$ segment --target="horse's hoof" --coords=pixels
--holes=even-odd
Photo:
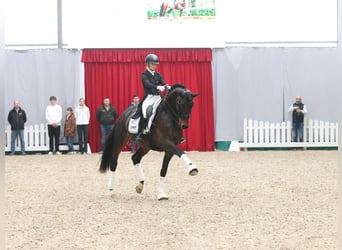
[[[168,200],[168,196],[165,194],[163,195],[158,195],[158,200]]]
[[[140,183],[136,186],[136,192],[140,194],[141,193],[142,193],[144,185]]]
[[[194,168],[190,170],[189,173],[190,176],[194,176],[198,174],[198,172],[199,172],[197,168]]]

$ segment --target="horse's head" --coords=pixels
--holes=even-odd
[[[168,103],[170,108],[173,115],[178,121],[179,124],[182,129],[187,129],[189,126],[189,120],[194,102],[193,103],[193,99],[199,94],[194,94],[192,93],[182,85],[180,84],[177,84],[173,85],[170,91],[167,99],[167,103]]]

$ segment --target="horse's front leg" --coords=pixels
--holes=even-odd
[[[197,168],[188,157],[185,153],[184,151],[180,150],[179,154],[177,154],[185,163],[188,167],[188,171],[189,175],[193,176],[198,174],[198,172],[199,172]]]
[[[188,171],[189,175],[193,176],[198,174],[198,172],[199,172],[197,168],[188,157],[183,150],[180,150],[174,143],[168,142],[166,142],[164,143],[165,151],[169,151],[181,158],[185,163],[188,167]]]
[[[160,172],[160,176],[158,182],[157,192],[157,196],[158,200],[163,200],[168,199],[168,195],[166,194],[165,187],[165,179],[167,172],[169,163],[173,155],[173,153],[169,152],[165,152],[163,160],[162,167]]]

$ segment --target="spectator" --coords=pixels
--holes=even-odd
[[[59,146],[60,128],[62,117],[62,108],[61,106],[57,104],[57,99],[55,96],[51,96],[49,99],[51,103],[47,106],[45,114],[48,125],[49,145],[49,155],[55,154],[60,155]]]
[[[303,142],[303,133],[304,121],[304,117],[307,113],[306,105],[303,104],[301,96],[297,96],[296,98],[296,102],[291,105],[288,111],[291,113],[292,111],[292,142]]]
[[[136,93],[134,96],[133,94],[133,99],[129,107],[133,107],[137,108],[137,107],[139,103],[139,97]],[[131,138],[131,152],[134,153],[137,151],[138,147],[138,145],[135,139],[133,138]]]
[[[75,135],[76,129],[76,121],[75,116],[71,107],[68,107],[66,111],[65,123],[64,130],[64,135],[66,138],[67,143],[68,147],[68,154],[74,154],[73,139]]]
[[[108,98],[104,98],[103,105],[98,108],[96,114],[96,119],[99,121],[101,130],[101,149],[103,152],[105,145],[107,136],[108,136],[111,131],[114,127],[114,121],[117,117],[117,111],[115,107],[110,103],[110,99]]]
[[[19,136],[21,149],[21,154],[24,155],[26,154],[25,151],[24,128],[24,125],[27,120],[26,114],[24,110],[20,107],[20,104],[18,100],[15,100],[13,106],[15,107],[9,111],[8,118],[8,122],[10,123],[11,127],[11,155],[15,155],[15,142],[18,136]]]
[[[79,105],[75,110],[76,123],[77,127],[77,131],[79,143],[79,152],[82,154],[87,154],[88,137],[88,129],[90,118],[90,113],[89,108],[85,105],[85,101],[84,98],[80,98],[79,101]]]
[[[139,96],[136,94],[134,94],[133,97],[133,99],[130,105],[131,106],[137,107],[139,103]]]

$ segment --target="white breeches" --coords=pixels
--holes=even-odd
[[[142,109],[143,117],[146,118],[146,111],[147,107],[151,106],[152,104],[153,108],[153,116],[155,112],[162,99],[161,96],[157,95],[147,95],[147,96],[144,101],[142,105]]]
[[[146,118],[146,111],[149,106],[152,106],[153,108],[152,114],[148,122],[147,131],[149,131],[153,120],[156,112],[157,108],[162,100],[161,96],[159,95],[147,95],[147,96],[144,101],[142,105],[142,109],[143,117]]]

